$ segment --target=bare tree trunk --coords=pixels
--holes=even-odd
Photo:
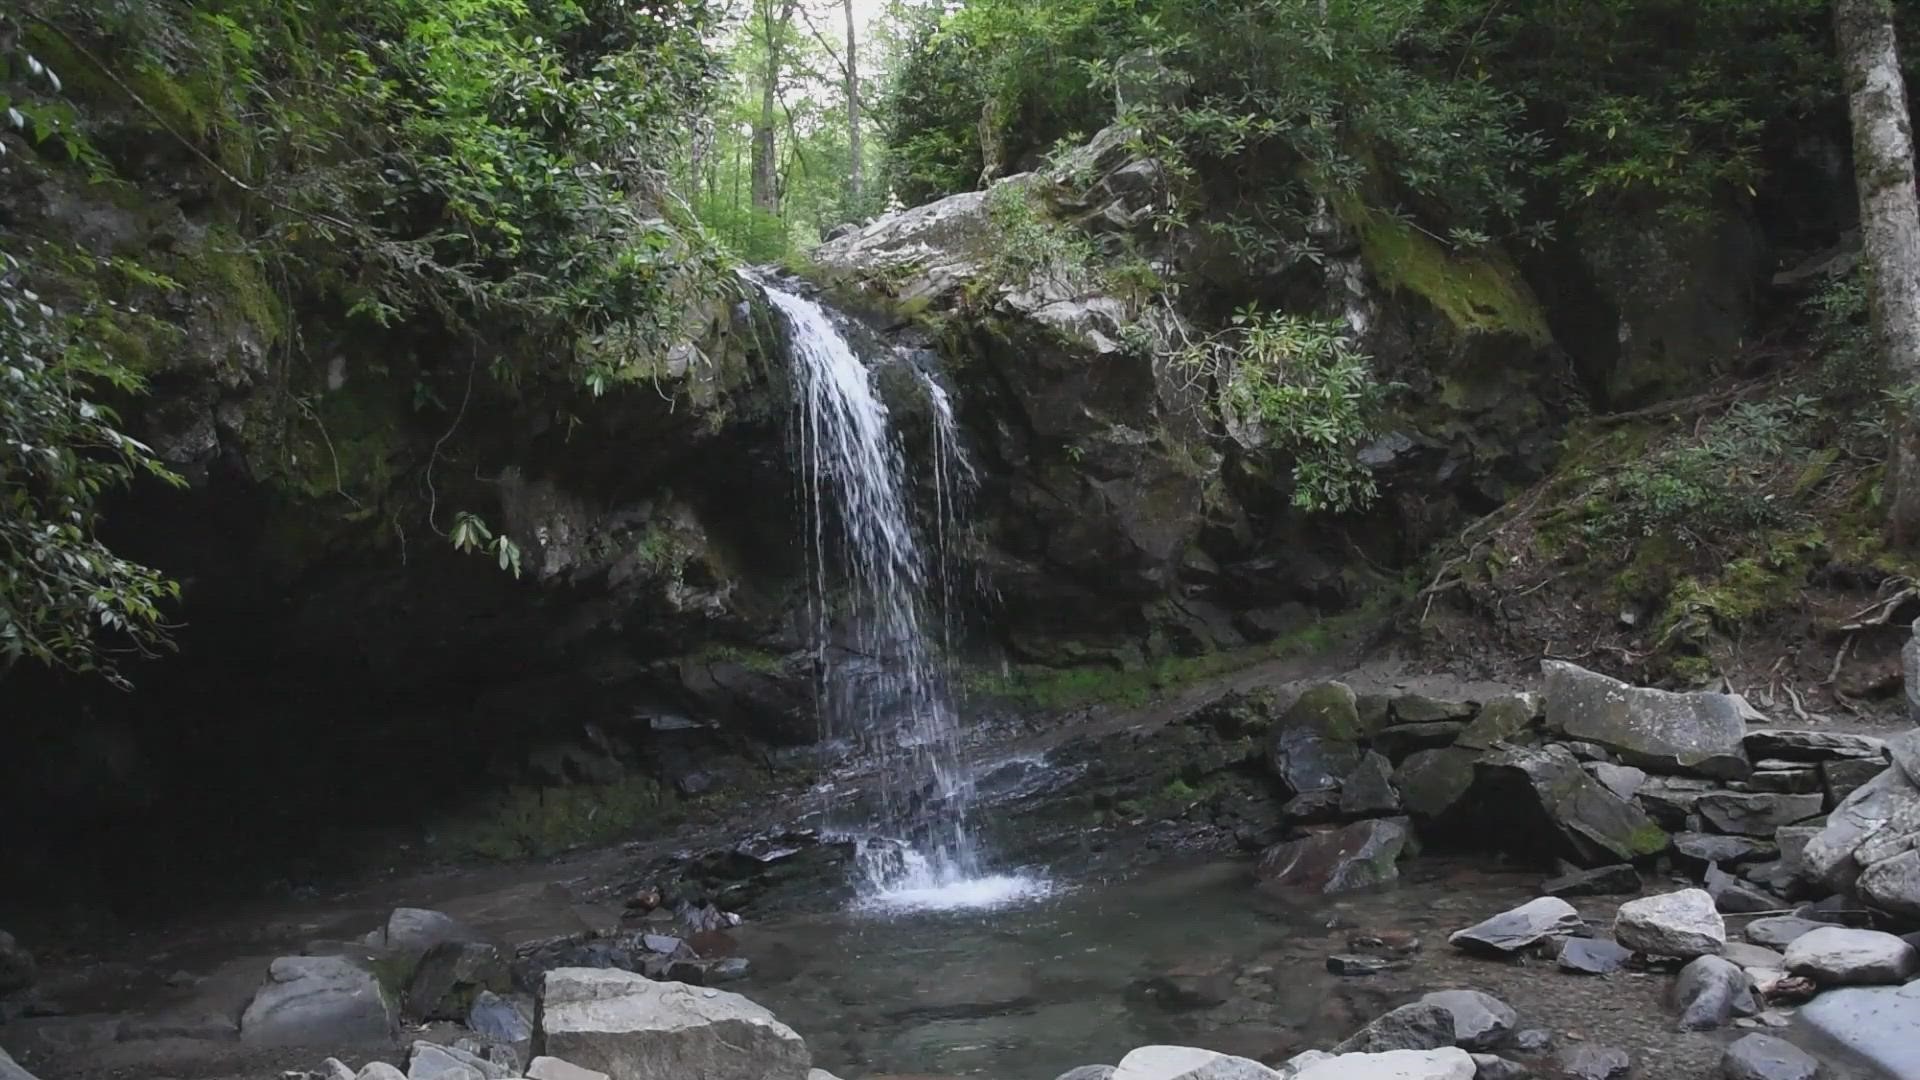
[[[850,160],[848,179],[849,202],[856,207],[862,206],[864,181],[863,149],[861,131],[861,92],[857,54],[857,41],[852,0],[843,0],[846,35],[846,51],[844,68],[848,123]]]
[[[1849,94],[1865,260],[1870,280],[1870,308],[1873,336],[1883,364],[1886,386],[1892,395],[1889,420],[1891,439],[1886,482],[1889,539],[1898,546],[1920,541],[1920,197],[1916,193],[1913,136],[1895,36],[1892,0],[1835,0],[1835,26]]]
[[[780,74],[783,66],[783,41],[785,30],[791,19],[795,0],[758,0],[766,53],[759,115],[752,127],[752,201],[755,208],[770,214],[779,213],[780,198],[777,161],[776,118]]]

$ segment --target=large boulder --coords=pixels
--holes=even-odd
[[[1747,724],[1737,703],[1728,695],[1706,692],[1676,693],[1634,686],[1562,661],[1543,661],[1548,727],[1573,739],[1595,743],[1616,752],[1626,763],[1659,773],[1694,773],[1724,779],[1740,779],[1752,771],[1743,747]]]
[[[446,1046],[426,1041],[414,1041],[410,1052],[407,1075],[409,1080],[509,1080],[517,1074],[517,1070],[488,1060],[478,1055],[454,1046]]]
[[[613,1080],[606,1073],[585,1069],[558,1058],[543,1056],[534,1058],[527,1068],[527,1080]]]
[[[271,962],[268,978],[241,1015],[240,1036],[243,1043],[258,1046],[356,1045],[390,1041],[395,1030],[394,1010],[374,974],[343,957],[281,957]]]
[[[1448,819],[1471,789],[1475,775],[1475,762],[1480,755],[1479,751],[1457,748],[1421,750],[1406,758],[1395,771],[1391,780],[1405,809],[1423,823]]]
[[[1344,779],[1360,765],[1362,757],[1358,742],[1362,734],[1356,696],[1350,687],[1334,681],[1308,689],[1287,709],[1271,733],[1268,748],[1268,761],[1290,796],[1339,789]]]
[[[1911,820],[1920,813],[1920,788],[1899,768],[1888,768],[1849,795],[1829,814],[1825,828],[1808,843],[1802,855],[1805,874],[1814,881],[1841,892],[1850,891],[1866,868],[1855,855],[1871,839],[1888,839],[1878,835],[1894,819]],[[1897,856],[1898,851],[1889,851],[1887,857]]]
[[[1920,848],[1910,848],[1889,858],[1872,863],[1860,875],[1855,884],[1861,898],[1886,911],[1913,920],[1920,920]],[[1920,833],[1913,838],[1920,840]]]
[[[1721,833],[1754,837],[1772,837],[1781,826],[1794,824],[1818,816],[1824,808],[1824,797],[1819,794],[1792,794],[1722,791],[1703,794],[1696,804],[1698,812],[1712,827]]]
[[[1702,889],[1689,889],[1630,901],[1619,908],[1615,924],[1615,939],[1622,945],[1646,954],[1684,958],[1718,954],[1727,941],[1725,924],[1710,895]]]
[[[562,967],[545,973],[539,1020],[545,1054],[617,1077],[684,1077],[705,1080],[806,1080],[812,1063],[804,1040],[765,1009],[738,994],[674,982],[657,982],[627,971]]]
[[[1378,885],[1398,878],[1397,863],[1410,834],[1406,818],[1371,819],[1310,834],[1304,838],[1276,844],[1265,851],[1255,868],[1255,877],[1262,887],[1277,890],[1300,890],[1330,894]]]
[[[1556,744],[1538,748],[1512,747],[1486,755],[1476,763],[1473,798],[1481,816],[1500,821],[1503,836],[1584,867],[1608,865],[1661,853],[1669,846],[1668,835],[1634,803],[1621,799],[1589,775],[1570,751]]]
[[[1900,937],[1881,931],[1824,925],[1795,938],[1785,949],[1786,968],[1790,973],[1813,979],[1819,985],[1872,985],[1901,983],[1920,973],[1920,951]]]
[[[1800,1010],[1799,1016],[1815,1030],[1832,1039],[1883,1070],[1888,1077],[1920,1077],[1920,980],[1898,987],[1844,988],[1822,993]]]

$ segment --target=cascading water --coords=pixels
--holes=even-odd
[[[841,824],[859,840],[864,903],[881,908],[987,907],[1029,895],[1040,886],[1025,877],[985,875],[975,834],[968,821],[974,786],[960,746],[960,725],[928,628],[950,634],[946,605],[929,595],[935,570],[916,532],[906,456],[895,438],[888,411],[870,383],[867,369],[824,308],[810,300],[763,283],[766,296],[784,323],[798,398],[795,439],[807,519],[813,624],[823,720],[829,738],[852,741],[876,760],[880,772],[878,820]],[[930,378],[926,382],[935,431],[931,473],[935,551],[943,558],[972,477],[960,448],[946,394]],[[941,573],[941,602],[949,598],[947,574]]]

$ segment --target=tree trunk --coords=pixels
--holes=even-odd
[[[776,117],[780,74],[783,66],[783,41],[786,27],[791,19],[795,0],[759,0],[759,13],[762,19],[763,39],[766,54],[759,115],[752,127],[752,202],[755,208],[770,214],[778,214],[780,199],[777,162]]]
[[[861,128],[860,82],[857,55],[857,41],[852,0],[843,0],[846,34],[845,78],[850,156],[848,183],[849,202],[859,213],[863,208],[864,167]]]
[[[1892,0],[1835,0],[1835,26],[1849,94],[1865,261],[1870,280],[1870,309],[1873,339],[1884,367],[1885,384],[1892,396],[1888,409],[1891,440],[1885,487],[1889,539],[1900,546],[1920,540],[1920,200],[1916,188],[1911,121],[1896,46]]]

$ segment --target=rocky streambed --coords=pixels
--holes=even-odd
[[[841,1075],[1099,1079],[1334,1077],[1908,1077],[1920,1074],[1920,958],[1909,864],[1920,851],[1920,731],[1777,725],[1735,696],[1648,691],[1554,662],[1532,690],[1416,693],[1367,680],[1242,687],[1146,725],[1066,728],[1047,740],[988,750],[978,771],[985,817],[1004,864],[1029,866],[1052,890],[1007,908],[878,912],[849,904],[856,842],[814,829],[821,792],[773,808],[753,836],[586,852],[556,863],[392,881],[351,896],[251,914],[188,938],[139,937],[93,954],[45,957],[37,974],[20,944],[0,939],[2,1078],[433,1077],[804,1079],[818,1066]]]

